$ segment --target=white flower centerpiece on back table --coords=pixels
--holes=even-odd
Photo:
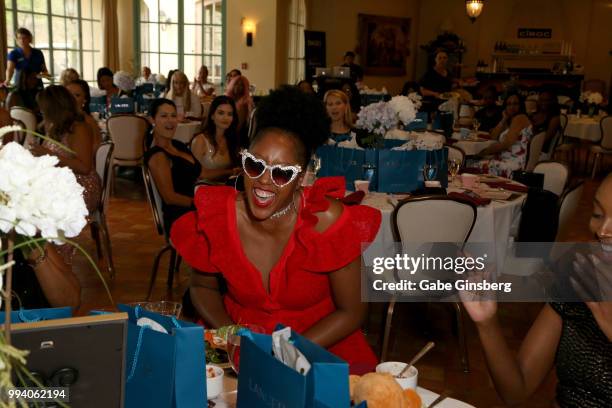
[[[46,155],[37,158],[21,145],[15,142],[11,142],[3,146],[0,144],[0,211],[0,291],[5,304],[5,319],[4,332],[0,334],[0,388],[11,387],[11,366],[19,367],[24,364],[25,352],[17,350],[10,345],[10,322],[12,282],[13,251],[37,247],[49,240],[59,244],[66,243],[77,246],[92,264],[100,277],[100,272],[89,256],[77,245],[67,239],[78,236],[87,223],[87,210],[83,196],[83,187],[78,183],[74,174],[68,167],[58,167],[58,157]],[[32,133],[46,140],[53,141],[44,136],[24,130],[19,127],[11,126],[0,128],[0,142],[5,135],[16,131]],[[102,279],[109,295],[107,284]],[[8,247],[2,247],[3,240]],[[0,406],[5,406],[2,400]]]
[[[593,117],[597,110],[599,106],[603,103],[604,99],[601,93],[592,91],[585,91],[581,93],[579,100],[583,103],[588,112],[589,117]]]

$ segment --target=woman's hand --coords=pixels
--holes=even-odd
[[[592,253],[586,256],[577,252],[574,264],[574,274],[569,278],[573,286],[577,293],[584,299],[585,303],[592,313],[599,327],[609,340],[612,341],[612,264],[601,259],[602,254]]]
[[[486,292],[482,293],[465,290],[460,290],[458,293],[459,297],[470,317],[477,325],[486,325],[494,321],[497,310],[497,301],[491,298],[491,294]],[[466,276],[468,281],[471,283],[477,283],[486,280],[491,280],[491,271],[486,267],[482,271],[474,270],[470,271]],[[469,256],[467,252],[465,256]]]

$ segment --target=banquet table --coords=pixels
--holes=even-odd
[[[461,134],[457,132],[452,134],[452,138],[458,141],[453,144],[453,146],[458,147],[464,151],[467,156],[473,156],[479,153],[484,149],[491,145],[496,143],[496,141],[479,138],[475,139],[462,139]]]
[[[565,131],[566,136],[593,142],[597,142],[601,139],[600,118],[599,116],[591,118],[587,116],[583,116],[579,118],[575,115],[568,115],[568,122]]]
[[[237,399],[237,379],[230,370],[226,370],[224,378],[224,390],[218,397],[212,400],[215,404],[214,408],[235,408]],[[437,405],[436,406],[440,408],[474,408],[473,406],[452,398],[447,398]],[[439,395],[439,394],[421,387],[417,387],[417,392],[421,398],[424,406],[431,404]]]
[[[188,144],[196,133],[198,133],[201,125],[201,121],[191,121],[187,122],[179,123],[176,130],[174,138],[176,140],[178,140],[186,144]]]
[[[522,206],[527,194],[518,194],[517,198],[509,201],[497,200],[492,200],[489,205],[477,207],[477,218],[473,229],[468,240],[471,243],[491,243],[495,249],[496,262],[498,270],[502,272],[508,247],[514,233],[518,228],[520,220]],[[381,211],[382,217],[381,225],[374,242],[374,247],[383,249],[386,253],[394,253],[395,241],[393,231],[392,214],[399,197],[383,193],[376,193],[370,192],[364,199],[362,204],[370,206]],[[446,192],[463,192],[461,187],[449,187]]]

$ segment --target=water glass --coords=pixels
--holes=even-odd
[[[182,308],[182,304],[178,302],[166,301],[158,301],[156,302],[150,302],[145,305],[144,308],[149,311],[163,315],[168,316],[173,316],[179,318]]]
[[[437,175],[438,168],[436,165],[432,164],[425,164],[423,168],[423,173],[425,182],[426,181],[431,181],[436,179]]]
[[[480,122],[475,118],[474,117],[472,124],[473,122],[473,127],[475,131],[476,134],[478,134],[478,131],[480,126]]]
[[[455,177],[458,173],[459,172],[461,163],[458,160],[452,159],[448,161],[448,169],[451,179],[451,183],[454,181]]]

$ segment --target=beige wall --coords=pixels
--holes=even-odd
[[[439,33],[441,27],[448,26],[464,40],[467,50],[464,59],[463,76],[474,74],[477,61],[481,59],[490,64],[490,57],[496,41],[504,40],[508,42],[528,44],[537,44],[539,40],[517,40],[517,28],[552,28],[553,40],[571,41],[576,56],[575,63],[584,65],[586,78],[598,78],[609,82],[612,58],[607,55],[612,46],[612,0],[510,0],[485,2],[482,14],[473,25],[466,16],[464,2],[452,0],[437,0],[422,2],[418,37],[421,44],[427,43]],[[419,51],[417,73],[417,77],[423,74],[426,68],[426,57],[424,51]]]
[[[226,65],[226,71],[236,68],[240,69],[252,84],[256,85],[258,90],[266,90],[275,88],[276,80],[277,0],[227,0],[226,35],[226,47],[227,52]],[[256,29],[252,47],[247,47],[245,37],[241,25],[241,18],[251,19],[256,23]],[[247,69],[240,68],[243,63],[248,65]]]
[[[363,79],[368,87],[377,88],[386,86],[389,91],[393,93],[399,92],[405,81],[412,78],[414,74],[414,56],[417,45],[418,19],[419,0],[311,0],[308,9],[308,29],[326,32],[326,57],[328,66],[340,65],[343,61],[343,55],[348,50],[354,50],[359,46],[358,39],[358,13],[398,17],[412,17],[411,38],[411,55],[408,59],[406,76],[367,76]],[[428,3],[438,3],[432,1]]]

